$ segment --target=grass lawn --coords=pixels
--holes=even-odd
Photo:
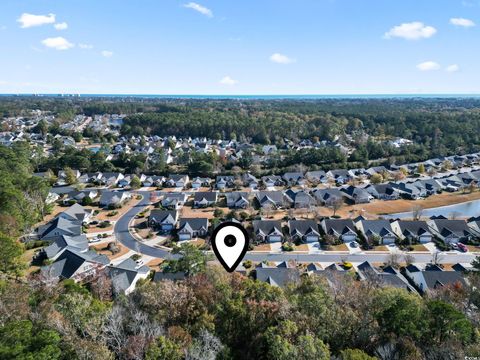
[[[341,244],[337,245],[331,246],[329,250],[327,251],[349,251],[349,250],[346,244]]]
[[[271,249],[270,244],[261,244],[256,246],[255,246],[253,250],[254,251],[271,251]]]
[[[413,251],[426,252],[430,251],[423,245],[421,244],[415,244],[417,245],[412,245],[413,249]]]
[[[383,245],[379,245],[381,246],[377,246],[370,250],[367,251],[376,252],[387,252],[389,251],[387,246]]]

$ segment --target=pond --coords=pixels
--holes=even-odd
[[[480,215],[480,198],[479,200],[475,200],[452,205],[445,206],[427,209],[422,210],[421,214],[422,218],[434,216],[438,216],[442,215],[448,218],[453,216],[464,218],[475,217]],[[400,213],[387,215],[386,214],[385,218],[412,218],[412,211]]]

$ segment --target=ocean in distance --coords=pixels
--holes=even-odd
[[[156,99],[202,99],[225,100],[231,99],[244,100],[305,100],[328,99],[410,99],[414,98],[439,99],[446,98],[451,99],[480,98],[480,94],[333,94],[311,95],[221,95],[199,95],[193,94],[189,95],[171,94],[156,95],[150,94],[28,94],[0,94],[0,97],[27,97],[31,96],[44,97],[62,97],[107,98],[133,98]]]

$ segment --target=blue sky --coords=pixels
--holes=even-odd
[[[480,93],[480,0],[199,0],[193,1],[161,0],[0,0],[0,93],[89,93],[122,94],[387,94],[423,93]]]

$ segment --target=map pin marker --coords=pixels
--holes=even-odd
[[[212,248],[217,258],[224,268],[229,272],[233,272],[242,260],[248,249],[249,241],[247,232],[243,226],[234,222],[222,222],[213,232],[211,239]]]

